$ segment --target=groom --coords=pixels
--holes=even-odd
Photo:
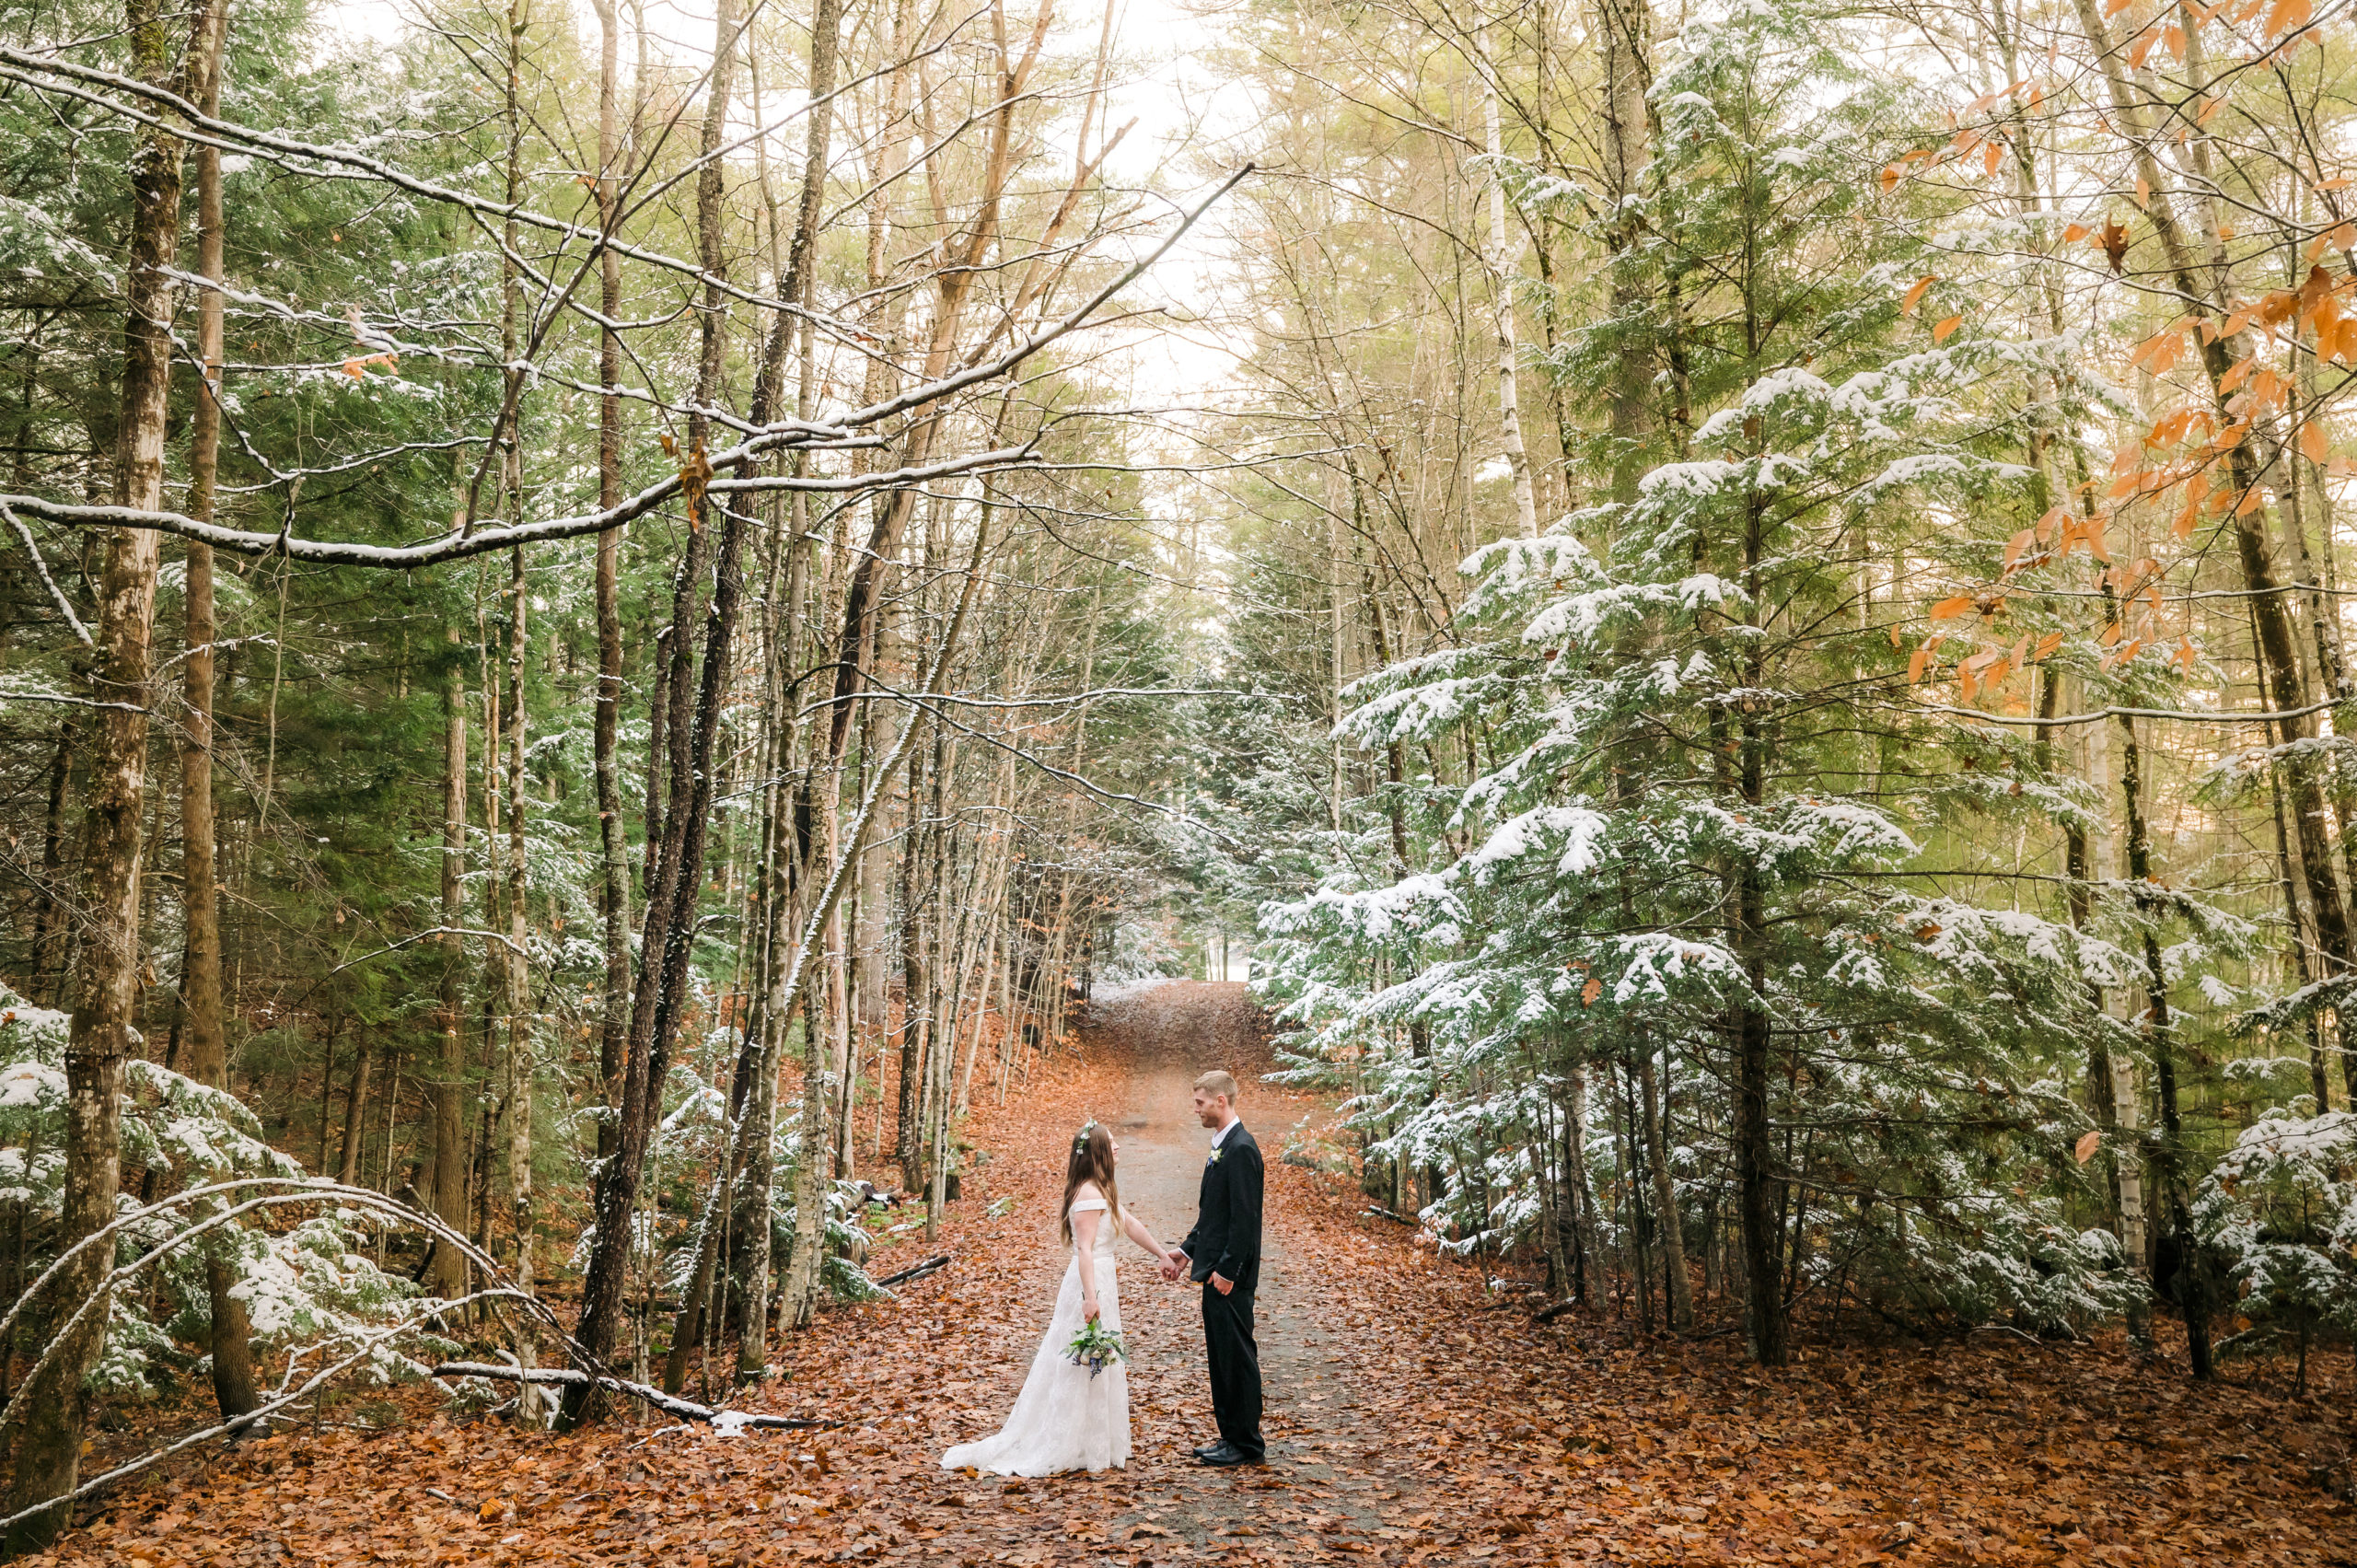
[[[1260,1429],[1262,1396],[1253,1323],[1253,1298],[1259,1277],[1264,1163],[1256,1142],[1236,1116],[1237,1081],[1225,1071],[1211,1071],[1195,1080],[1192,1103],[1202,1126],[1216,1130],[1202,1180],[1197,1224],[1163,1270],[1165,1280],[1175,1281],[1184,1273],[1204,1285],[1202,1309],[1218,1442],[1194,1450],[1201,1463],[1220,1467],[1263,1463],[1265,1447]]]

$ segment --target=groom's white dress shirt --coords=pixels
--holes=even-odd
[[[1214,1150],[1218,1149],[1231,1132],[1240,1124],[1240,1118],[1233,1118],[1215,1133],[1211,1145]]]

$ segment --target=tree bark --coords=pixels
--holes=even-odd
[[[2210,1381],[2216,1375],[2211,1342],[2207,1272],[2202,1266],[2201,1242],[2193,1228],[2183,1167],[2182,1126],[2178,1100],[2175,1043],[2165,970],[2156,934],[2148,923],[2142,935],[2148,1005],[2143,1019],[2145,1038],[2154,1065],[2161,1121],[2155,1172],[2178,1257],[2178,1299],[2187,1331],[2190,1370],[2196,1380]],[[2126,810],[2128,869],[2131,881],[2141,888],[2151,881],[2150,842],[2141,796],[2141,751],[2131,718],[2119,717],[2124,741],[2121,785]]]
[[[365,1116],[376,1051],[365,1036],[356,1042],[356,1057],[348,1086],[345,1119],[340,1145],[337,1181],[350,1187],[358,1181],[362,1149],[365,1139]]]
[[[1631,317],[1643,300],[1641,285],[1634,273],[1638,228],[1622,205],[1635,197],[1651,153],[1647,95],[1651,81],[1651,15],[1647,0],[1598,0],[1598,29],[1603,38],[1605,192],[1617,210],[1607,237],[1612,308],[1616,317]],[[1623,345],[1608,398],[1612,499],[1624,503],[1635,500],[1643,465],[1639,444],[1646,428],[1651,380],[1649,357],[1635,345]]]
[[[605,1090],[605,1113],[598,1122],[598,1156],[610,1159],[618,1151],[631,988],[630,888],[627,839],[617,761],[618,723],[624,664],[618,583],[621,528],[598,535],[594,591],[600,665],[593,723],[593,755],[603,861],[599,900],[605,939],[605,993],[599,1020],[600,1070]],[[620,222],[618,72],[620,25],[615,0],[592,0],[600,24],[599,167],[596,189],[602,234],[612,237]],[[619,333],[610,325],[601,325],[599,339],[599,505],[611,509],[622,499],[621,350]],[[620,319],[623,308],[619,254],[609,246],[599,252],[601,314],[608,324]]]
[[[1667,1283],[1670,1327],[1683,1332],[1693,1326],[1691,1290],[1688,1274],[1682,1226],[1668,1156],[1666,1099],[1658,1084],[1650,1043],[1641,1043],[1637,1053],[1641,1104],[1648,1149],[1648,1158]]]
[[[77,712],[70,709],[60,722],[50,772],[41,862],[41,903],[35,934],[32,996],[46,1006],[63,1006],[67,1001],[71,899],[65,890],[69,807],[74,762],[81,730]]]
[[[463,870],[466,857],[469,752],[463,666],[459,628],[447,628],[448,656],[443,702],[445,756],[440,900],[444,958],[438,1007],[440,1047],[432,1089],[433,1124],[433,1202],[435,1212],[451,1229],[463,1235],[467,1227],[465,1095],[467,1066],[463,1031],[463,976],[465,961]],[[456,1248],[435,1244],[428,1288],[441,1299],[456,1299],[467,1294],[469,1261]]]
[[[532,1144],[535,1065],[528,952],[526,802],[527,713],[524,685],[530,599],[524,551],[520,545],[510,552],[505,672],[506,940],[500,948],[500,988],[507,1030],[504,1095],[506,1106],[506,1164],[515,1284],[528,1295],[536,1285],[532,1204]],[[500,460],[503,515],[512,523],[523,520],[521,275],[515,260],[521,239],[512,216],[504,225],[501,323],[507,415]],[[507,37],[505,196],[512,208],[523,199],[522,45],[528,25],[524,0],[509,0]],[[528,1371],[537,1365],[537,1332],[530,1315],[518,1313],[512,1318],[516,1354]],[[526,1426],[539,1424],[542,1395],[529,1381],[518,1383],[516,1419]],[[487,735],[487,766],[499,749],[499,737]]]
[[[185,551],[183,692],[186,714],[180,735],[184,945],[181,970],[181,1064],[186,1074],[216,1089],[227,1088],[213,777],[215,621],[212,547],[192,540]],[[252,1365],[250,1317],[245,1301],[231,1291],[238,1276],[229,1249],[216,1245],[206,1251],[212,1379],[218,1408],[225,1420],[250,1414],[261,1402]],[[205,383],[192,402],[189,516],[206,523],[215,517],[225,331],[224,296],[215,289],[198,290],[197,352]],[[226,232],[220,150],[210,145],[195,148],[200,274],[217,283],[224,277]],[[191,98],[206,115],[218,114],[228,0],[210,0],[191,58]]]
[[[507,1028],[505,1098],[507,1102],[507,1167],[516,1284],[528,1295],[536,1284],[532,1147],[536,1051],[528,962],[528,877],[525,806],[527,732],[525,681],[529,597],[522,549],[512,552],[506,714],[508,836],[506,915],[503,992]],[[528,1370],[537,1365],[537,1337],[527,1314],[514,1318],[520,1362]],[[541,1397],[533,1384],[518,1384],[518,1421],[536,1423]],[[510,507],[515,507],[521,488],[510,483]]]
[[[1485,21],[1476,31],[1476,45],[1483,77],[1483,110],[1486,149],[1490,161],[1488,175],[1489,268],[1492,274],[1493,320],[1497,345],[1498,401],[1502,440],[1508,463],[1520,532],[1526,537],[1536,537],[1539,530],[1534,486],[1520,419],[1515,288],[1519,277],[1517,250],[1508,226],[1502,160],[1504,156],[1498,82],[1489,25]]]
[[[93,697],[112,704],[98,716],[81,884],[85,931],[72,981],[73,1009],[64,1063],[68,1094],[64,1192],[57,1238],[68,1247],[113,1221],[121,1177],[121,1097],[138,1001],[141,970],[140,885],[155,598],[161,535],[153,530],[116,528],[106,535],[92,671]],[[119,505],[155,511],[162,503],[176,285],[168,274],[177,262],[184,146],[166,123],[139,131],[131,157],[132,219],[125,282],[127,307],[113,501]],[[62,1343],[7,1408],[25,1411],[9,1503],[11,1514],[59,1497],[75,1488],[88,1410],[87,1378],[103,1345],[107,1309],[102,1304]],[[194,60],[203,52],[209,12],[168,12],[157,0],[127,0],[127,36],[134,76],[184,98]],[[112,1248],[93,1245],[60,1273],[47,1296],[53,1311],[65,1316],[99,1291],[112,1263]],[[5,1548],[12,1557],[46,1548],[69,1523],[71,1509],[48,1508],[9,1528]]]

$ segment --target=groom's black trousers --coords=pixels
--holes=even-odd
[[[1264,1458],[1265,1446],[1260,1431],[1262,1391],[1253,1322],[1253,1291],[1240,1284],[1225,1295],[1207,1282],[1202,1285],[1202,1311],[1214,1413],[1221,1438],[1255,1460]]]

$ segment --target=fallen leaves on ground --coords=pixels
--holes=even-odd
[[[2201,1388],[2119,1342],[2047,1347],[1996,1334],[1966,1344],[1812,1347],[1782,1373],[1750,1368],[1732,1333],[1681,1342],[1638,1337],[1623,1320],[1566,1317],[1544,1328],[1366,1206],[1345,1179],[1274,1157],[1283,1143],[1318,1153],[1336,1147],[1330,1109],[1310,1098],[1254,1086],[1246,1106],[1270,1152],[1270,1227],[1286,1255],[1261,1321],[1273,1463],[1264,1470],[1205,1471],[1186,1455],[1209,1431],[1191,1297],[1124,1272],[1124,1326],[1141,1350],[1132,1376],[1136,1452],[1127,1470],[1021,1481],[940,1470],[940,1451],[993,1428],[1020,1384],[1059,1260],[1051,1235],[1065,1139],[1082,1118],[1127,1105],[1177,1016],[1230,1066],[1266,1062],[1241,986],[1196,985],[1160,991],[1157,1028],[1107,1008],[1077,1054],[1048,1058],[1004,1108],[978,1104],[967,1135],[988,1156],[936,1244],[909,1231],[870,1261],[879,1275],[941,1249],[954,1261],[884,1303],[829,1311],[815,1330],[772,1348],[778,1376],[737,1402],[843,1421],[831,1432],[733,1435],[641,1422],[563,1437],[435,1411],[417,1391],[390,1431],[300,1425],[114,1493],[45,1561],[149,1567],[473,1562],[733,1568],[811,1562],[960,1563],[1409,1563],[2357,1565],[2350,1508],[2312,1483],[2309,1466],[2348,1452],[2347,1362],[2313,1365],[2310,1404],[2230,1384]]]

